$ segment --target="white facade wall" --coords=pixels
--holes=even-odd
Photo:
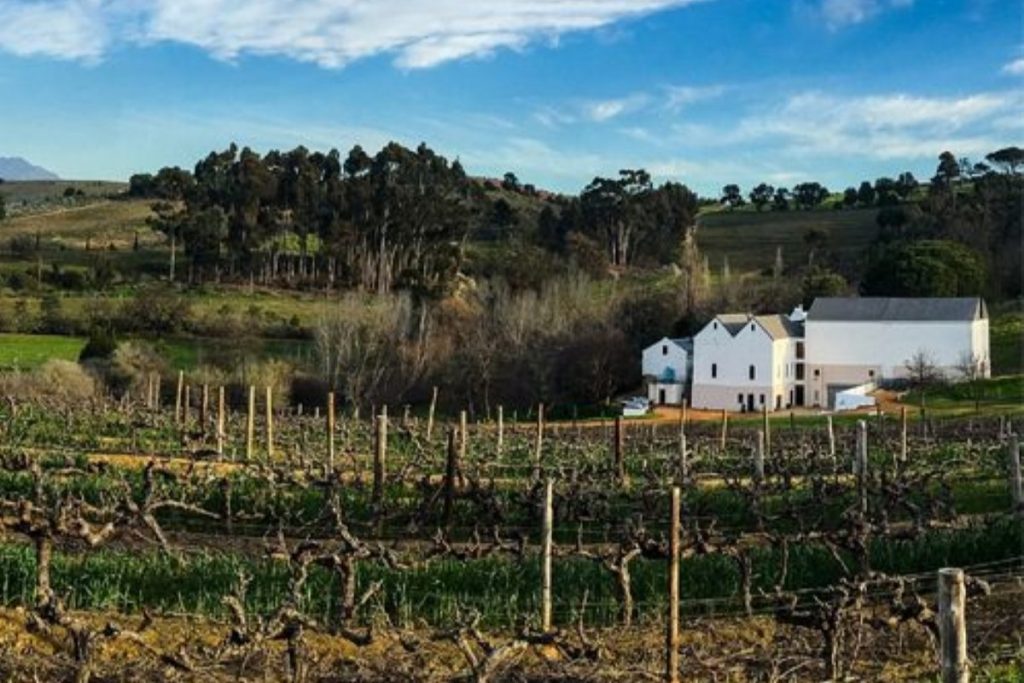
[[[674,374],[675,382],[685,383],[687,379],[687,351],[669,338],[664,338],[658,342],[646,348],[642,353],[642,374],[646,377],[662,378],[666,369],[670,369]]]
[[[681,405],[684,397],[685,384],[679,383],[669,383],[649,382],[648,387],[647,396],[651,403],[655,405],[663,404],[668,405]]]
[[[694,408],[760,411],[766,403],[769,410],[789,406],[790,392],[795,380],[792,364],[795,357],[795,339],[774,340],[761,325],[754,321],[748,321],[733,337],[721,322],[713,320],[694,337],[694,354],[692,396],[691,402]]]

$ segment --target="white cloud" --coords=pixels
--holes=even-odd
[[[666,100],[665,107],[671,111],[676,112],[692,104],[717,98],[725,92],[726,88],[722,85],[698,86],[669,85],[664,87]]]
[[[115,41],[144,43],[166,41],[195,45],[221,59],[233,59],[245,54],[278,55],[333,68],[373,55],[390,54],[400,68],[425,68],[456,59],[485,56],[501,49],[519,50],[536,41],[556,41],[562,34],[608,27],[620,21],[692,3],[699,0],[491,0],[485,3],[456,0],[256,0],[241,3],[236,0],[0,0],[0,49],[22,55],[36,54],[69,59],[98,59]]]
[[[646,105],[650,97],[643,93],[639,93],[620,98],[596,101],[586,102],[581,107],[584,116],[595,122],[603,122],[627,113],[635,111]]]
[[[103,8],[98,0],[65,0],[57,2],[34,2],[28,3],[0,0],[0,50],[24,57],[40,56],[91,61],[99,59],[107,48],[109,36],[103,17]]]
[[[887,8],[901,8],[908,7],[913,4],[913,0],[822,0],[820,8],[821,15],[828,27],[834,30],[849,25],[863,23]]]
[[[1002,72],[1013,75],[1024,75],[1024,57],[1022,57],[1005,64],[1002,68]]]

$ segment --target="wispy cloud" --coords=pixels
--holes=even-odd
[[[665,107],[671,111],[677,112],[690,105],[717,98],[726,91],[726,87],[722,85],[696,86],[681,85],[670,85],[664,87],[665,97]]]
[[[830,29],[835,30],[850,25],[862,23],[887,9],[910,7],[914,0],[822,0],[819,11],[826,24]]]
[[[649,101],[649,96],[644,93],[637,93],[625,97],[619,98],[586,102],[581,107],[584,116],[594,122],[603,122],[627,113],[635,111],[645,106]]]
[[[462,0],[261,0],[247,3],[234,0],[0,0],[0,49],[19,55],[37,55],[76,60],[100,58],[113,44],[169,41],[197,46],[220,59],[231,60],[243,55],[279,55],[333,69],[373,55],[391,54],[399,68],[425,68],[461,58],[487,56],[501,49],[520,50],[537,41],[553,42],[566,33],[607,28],[620,21],[692,3],[698,0],[495,0],[469,3]]]
[[[1022,57],[1005,64],[1002,68],[1002,72],[1007,74],[1016,75],[1024,75],[1024,57]]]

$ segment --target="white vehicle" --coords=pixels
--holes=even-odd
[[[640,417],[646,415],[650,409],[650,400],[645,397],[637,396],[623,400],[623,406],[622,413],[623,417]]]

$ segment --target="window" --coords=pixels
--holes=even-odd
[[[875,371],[873,370],[869,370],[868,373],[869,378],[874,378],[875,376]]]
[[[663,356],[668,355],[668,347],[667,345],[663,345],[662,348],[662,352]]]
[[[716,363],[712,363],[711,368],[711,377],[713,378],[717,378],[717,365]]]
[[[713,324],[713,329],[717,330],[718,328],[718,324],[719,323],[715,322]]]
[[[750,365],[749,368],[748,375],[749,373],[749,378],[750,380],[754,380],[756,375],[755,365]]]
[[[814,372],[814,377],[816,378],[820,377],[820,371],[819,369],[815,369]]]
[[[804,342],[796,342],[796,359],[804,359]]]
[[[759,397],[759,402],[762,406],[765,402],[765,394],[760,394]]]
[[[738,402],[741,406],[742,405],[744,401],[743,394],[741,393],[739,394],[738,395]]]
[[[755,331],[755,324],[753,323],[751,323],[750,327],[751,331]]]
[[[804,363],[796,363],[795,366],[795,376],[796,380],[800,381],[804,380]]]

